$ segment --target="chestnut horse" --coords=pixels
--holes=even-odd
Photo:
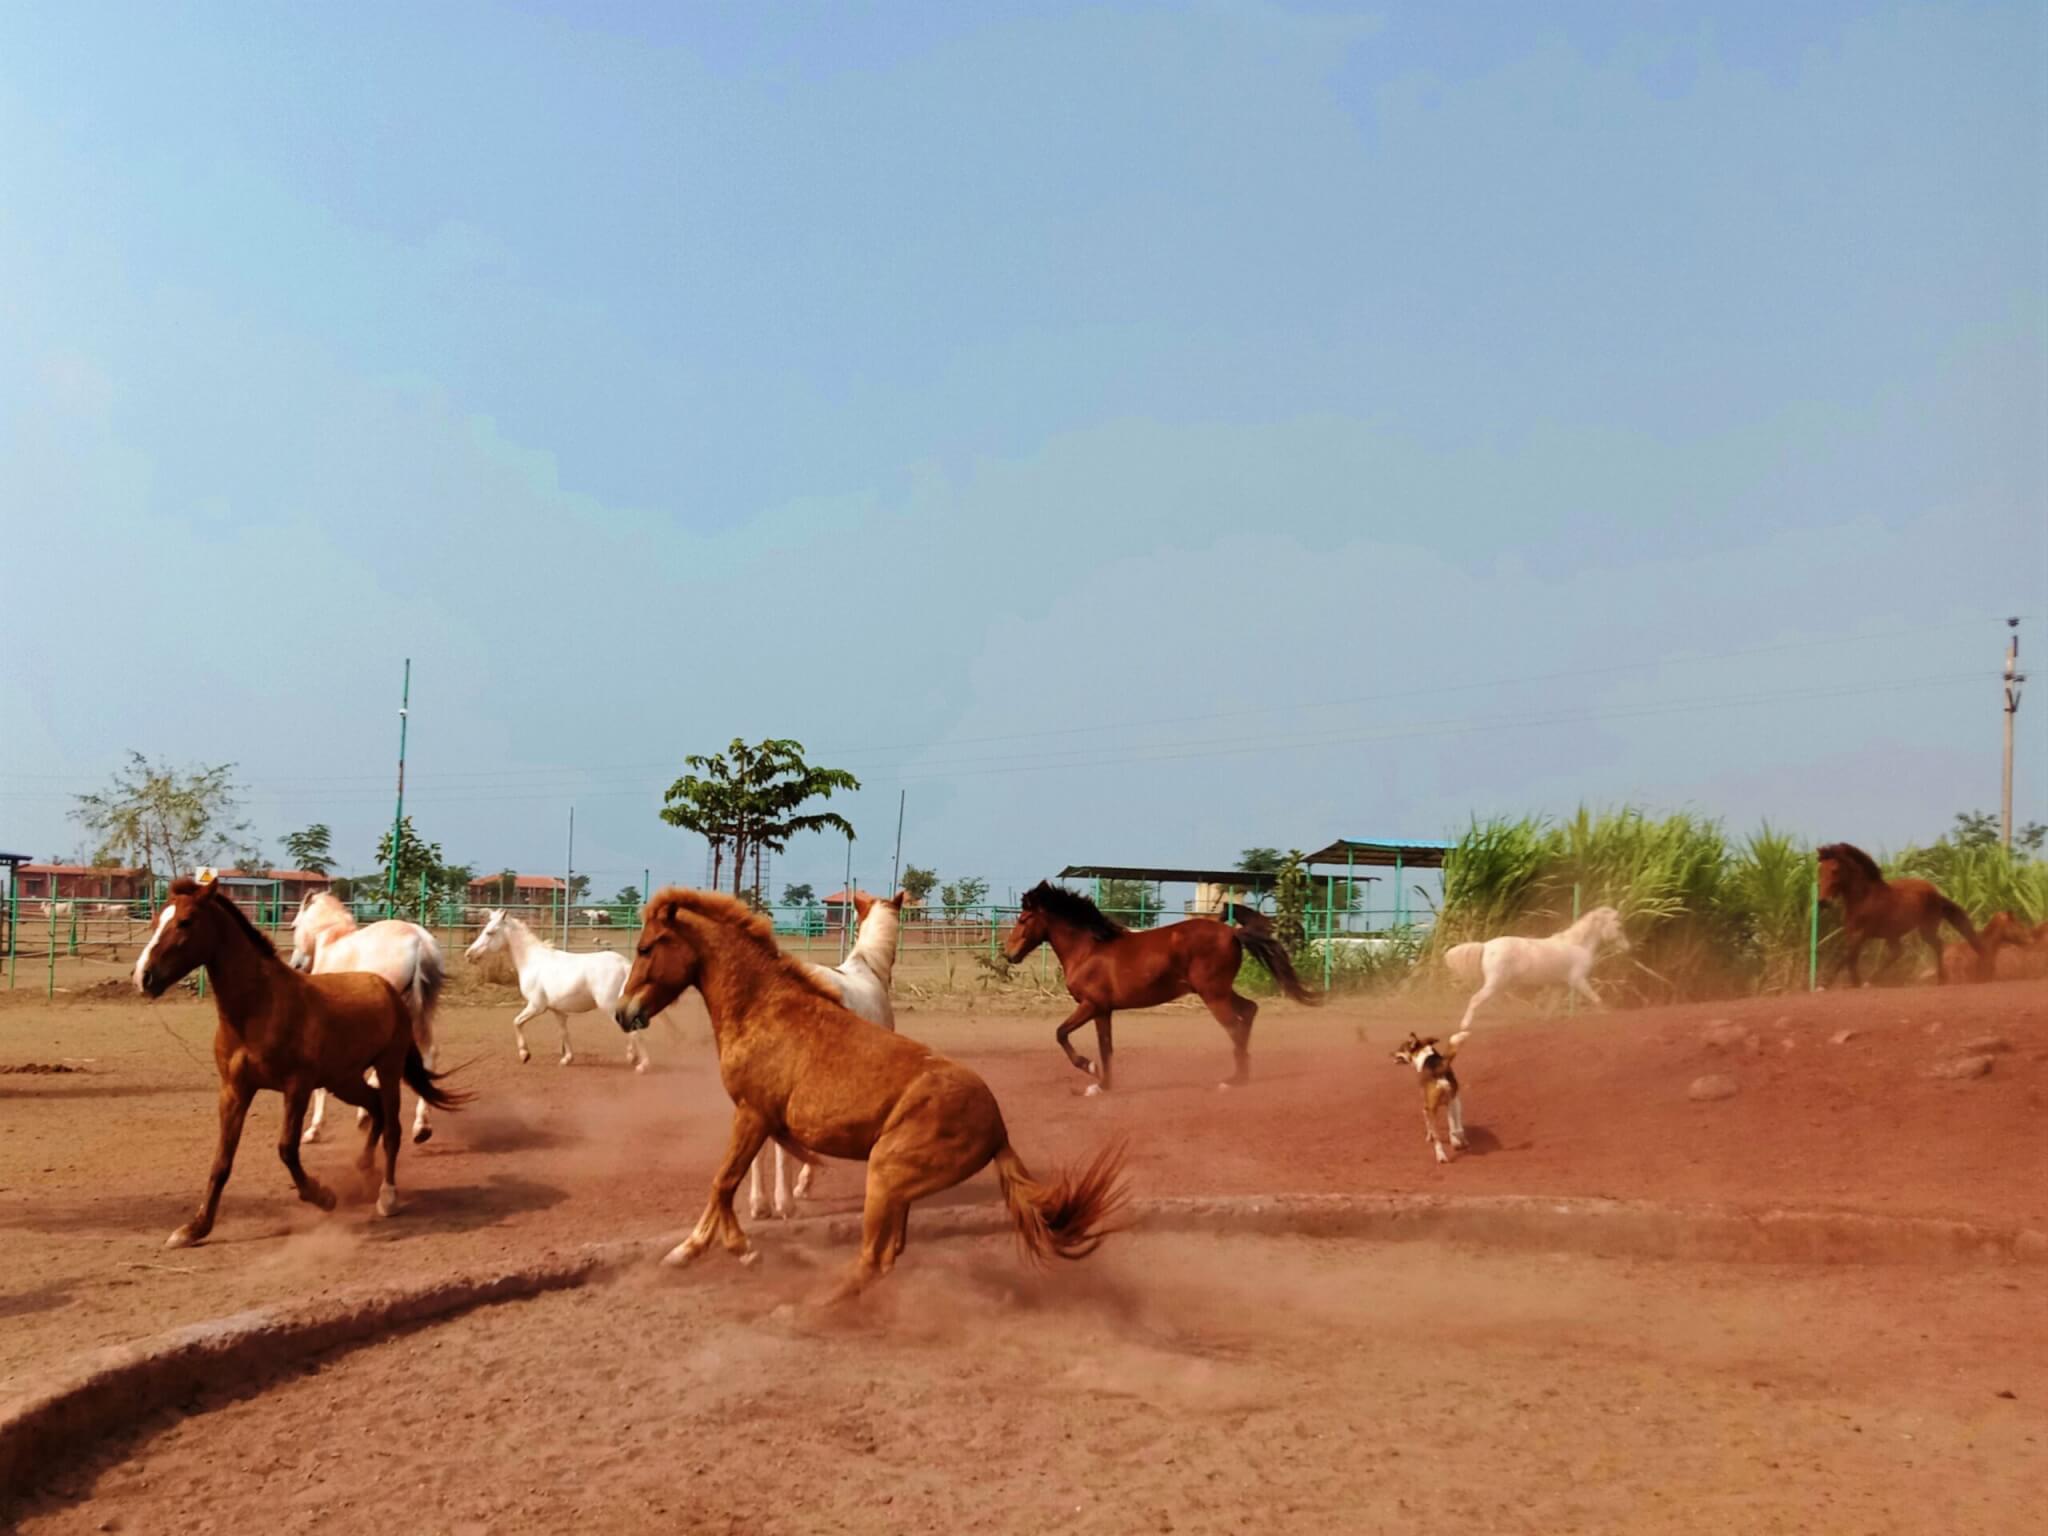
[[[1887,966],[1898,957],[1905,935],[1918,931],[1934,955],[1937,982],[1948,980],[1939,931],[1944,920],[1955,928],[1985,966],[1988,953],[1968,915],[1929,881],[1912,877],[1886,881],[1875,861],[1858,847],[1838,842],[1817,849],[1820,899],[1839,902],[1842,908],[1842,946],[1826,981],[1829,986],[1846,964],[1852,986],[1862,985],[1856,961],[1864,944],[1873,938],[1885,941]]]
[[[1124,1199],[1122,1146],[1108,1146],[1082,1171],[1048,1186],[1035,1181],[1013,1149],[995,1096],[976,1074],[902,1035],[877,1027],[848,1011],[777,945],[768,922],[731,897],[671,887],[656,894],[646,908],[631,973],[614,1017],[624,1031],[639,1030],[693,985],[701,991],[711,1020],[722,1083],[736,1106],[730,1140],[699,1223],[663,1262],[678,1266],[698,1257],[715,1237],[744,1263],[756,1257],[734,1211],[735,1191],[768,1140],[806,1161],[817,1155],[867,1161],[861,1252],[836,1297],[850,1296],[889,1271],[904,1248],[911,1202],[960,1183],[993,1161],[1009,1216],[1022,1247],[1033,1259],[1081,1259],[1095,1250]]]
[[[1978,980],[2015,979],[2048,974],[2048,947],[2041,943],[2048,935],[2048,922],[2031,929],[2009,911],[2000,911],[1989,918],[1979,933],[1981,948],[1976,969]],[[1969,966],[1973,957],[1971,947],[1959,941],[1946,947],[1945,956],[1948,966]]]
[[[219,1139],[204,1200],[193,1218],[170,1236],[167,1247],[196,1245],[211,1232],[250,1104],[258,1090],[278,1090],[286,1100],[278,1152],[302,1200],[331,1211],[335,1195],[302,1168],[299,1147],[308,1100],[316,1086],[369,1113],[368,1132],[359,1167],[369,1174],[380,1137],[384,1146],[384,1172],[375,1207],[381,1217],[395,1213],[401,1078],[425,1103],[454,1110],[469,1097],[443,1089],[414,1046],[411,1011],[383,977],[367,973],[299,974],[215,883],[212,871],[201,871],[199,879],[176,879],[133,973],[137,988],[153,999],[201,965],[211,981],[219,1020],[213,1049],[221,1086]],[[377,1070],[377,1087],[364,1082],[369,1069]]]
[[[1111,1087],[1113,1048],[1112,1017],[1114,1010],[1157,1006],[1195,992],[1226,1031],[1234,1048],[1235,1070],[1223,1086],[1240,1086],[1249,1081],[1249,1040],[1258,1005],[1234,991],[1234,982],[1246,952],[1260,960],[1289,998],[1312,1005],[1320,1000],[1301,983],[1287,953],[1264,916],[1246,909],[1240,927],[1211,918],[1190,918],[1136,933],[1107,917],[1086,895],[1042,881],[1021,897],[1019,914],[1003,943],[1005,957],[1017,965],[1041,944],[1049,943],[1060,960],[1066,985],[1078,1006],[1056,1030],[1056,1041],[1074,1066],[1096,1078],[1088,1093],[1105,1091]],[[1068,1036],[1091,1019],[1095,1021],[1100,1063],[1092,1063],[1073,1048]]]

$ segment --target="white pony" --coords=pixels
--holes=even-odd
[[[853,895],[859,924],[857,940],[851,955],[836,968],[805,962],[805,971],[856,1015],[894,1033],[895,1026],[889,988],[900,937],[900,914],[907,895],[902,892],[885,901],[863,891]],[[774,1145],[774,1216],[785,1218],[793,1214],[792,1190],[787,1177],[787,1157],[779,1142]],[[768,1154],[766,1148],[756,1156],[750,1170],[750,1211],[755,1220],[767,1217],[770,1209],[763,1196],[762,1165]],[[814,1165],[802,1164],[794,1188],[795,1199],[809,1195]]]
[[[1458,980],[1484,982],[1469,1002],[1458,1030],[1469,1030],[1478,1007],[1503,989],[1521,985],[1563,984],[1598,1007],[1601,1001],[1588,980],[1602,943],[1611,943],[1624,953],[1630,948],[1617,910],[1603,905],[1588,912],[1560,932],[1545,938],[1502,936],[1479,943],[1462,943],[1445,952],[1445,965]]]
[[[412,1017],[414,1042],[430,1071],[436,1060],[432,1017],[445,975],[439,947],[427,929],[409,922],[386,919],[360,928],[348,907],[327,890],[307,895],[294,919],[291,964],[295,969],[313,974],[367,972],[381,976],[404,998]],[[302,1141],[309,1144],[319,1139],[328,1095],[315,1088]],[[432,1135],[427,1102],[417,1101],[412,1140],[425,1143]],[[358,1110],[358,1124],[367,1119],[366,1112]],[[374,1070],[364,1075],[374,1084]]]
[[[535,935],[522,921],[499,909],[491,909],[481,932],[464,953],[472,963],[501,948],[509,953],[525,1003],[513,1021],[521,1063],[531,1060],[522,1026],[546,1013],[556,1015],[561,1031],[560,1065],[567,1066],[574,1060],[569,1031],[569,1014],[597,1011],[610,1022],[630,972],[630,961],[609,949],[575,953],[558,950]],[[648,1063],[643,1031],[627,1034],[627,1060],[643,1073]]]

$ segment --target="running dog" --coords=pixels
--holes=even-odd
[[[1445,1112],[1451,1148],[1462,1151],[1467,1147],[1458,1082],[1450,1064],[1470,1032],[1460,1031],[1441,1044],[1435,1037],[1420,1038],[1410,1032],[1403,1044],[1392,1053],[1395,1059],[1414,1068],[1421,1081],[1426,1136],[1440,1164],[1450,1161],[1443,1138],[1438,1133],[1436,1117],[1440,1110]]]

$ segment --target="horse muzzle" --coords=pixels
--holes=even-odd
[[[157,973],[152,969],[143,971],[137,979],[138,989],[147,997],[153,1000],[160,997],[165,988],[158,978]]]
[[[632,996],[622,997],[613,1011],[613,1018],[623,1032],[630,1033],[647,1029],[648,1022],[639,1000]]]

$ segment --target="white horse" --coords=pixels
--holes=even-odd
[[[481,932],[465,952],[472,963],[501,948],[509,953],[525,1003],[513,1021],[521,1063],[531,1060],[522,1026],[548,1012],[557,1016],[561,1031],[560,1065],[567,1066],[574,1060],[569,1031],[569,1015],[595,1011],[610,1022],[631,969],[626,957],[608,950],[573,953],[557,950],[538,937],[520,920],[499,909],[491,909]],[[643,1031],[627,1034],[627,1058],[637,1071],[645,1072],[648,1062]]]
[[[1460,944],[1445,952],[1444,960],[1453,975],[1464,981],[1481,980],[1483,984],[1470,1000],[1458,1030],[1469,1031],[1476,1009],[1503,989],[1523,985],[1563,984],[1598,1007],[1601,1001],[1588,980],[1602,943],[1611,943],[1624,953],[1630,948],[1617,909],[1604,906],[1590,910],[1561,932],[1542,939],[1503,935],[1480,943]]]
[[[436,941],[424,927],[400,920],[384,920],[360,928],[348,907],[327,890],[307,895],[294,919],[291,963],[295,969],[315,974],[366,972],[382,976],[404,999],[412,1016],[414,1042],[430,1071],[436,1060],[432,1015],[444,980],[443,961]],[[328,1095],[315,1088],[302,1142],[311,1143],[319,1139]],[[428,1104],[418,1099],[412,1135],[415,1142],[425,1142],[432,1136]],[[367,1119],[366,1111],[358,1110],[358,1124]],[[374,1069],[364,1075],[374,1085]]]
[[[854,899],[859,925],[856,945],[846,960],[834,968],[805,962],[805,970],[856,1015],[894,1033],[895,1026],[889,988],[900,937],[900,914],[907,895],[902,891],[887,901],[864,892],[855,892]],[[785,1218],[794,1213],[792,1191],[787,1176],[787,1157],[779,1142],[774,1145],[774,1216]],[[750,1211],[755,1220],[767,1217],[770,1209],[763,1195],[762,1164],[768,1154],[766,1148],[756,1156],[750,1170]],[[809,1195],[814,1165],[802,1164],[793,1189],[795,1199]]]

